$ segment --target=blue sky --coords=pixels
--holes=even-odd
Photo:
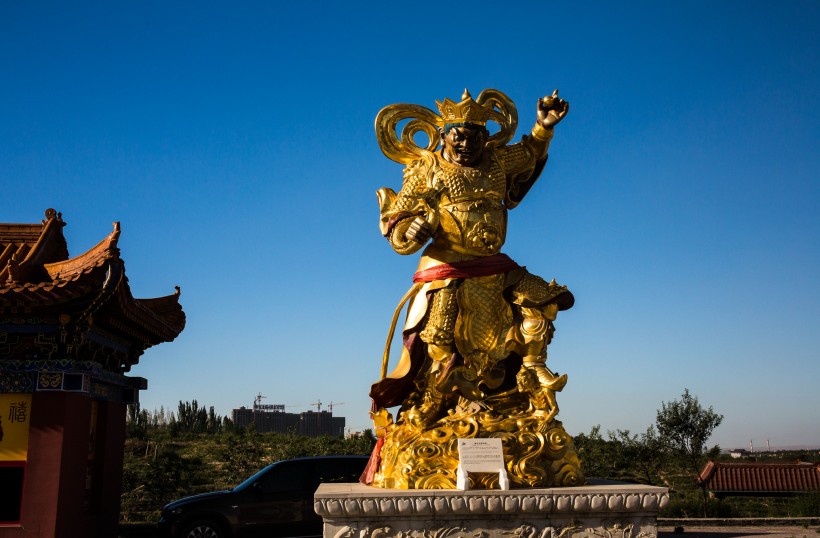
[[[37,222],[49,206],[63,212],[71,255],[81,254],[109,233],[113,220],[123,223],[120,246],[135,297],[168,295],[179,284],[189,325],[176,341],[148,350],[132,373],[149,379],[142,406],[152,409],[194,399],[223,413],[252,402],[258,392],[298,413],[314,402],[336,402],[353,430],[368,428],[369,386],[377,378],[391,311],[408,286],[417,258],[396,255],[378,233],[375,189],[400,186],[402,168],[381,154],[372,128],[379,109],[400,101],[434,108],[435,100],[496,87],[518,104],[521,136],[533,125],[536,99],[559,87],[572,109],[555,134],[549,166],[525,202],[511,214],[506,252],[537,274],[570,286],[577,305],[559,317],[548,364],[570,378],[559,398],[560,418],[570,433],[588,432],[592,426],[644,431],[661,405],[688,390],[726,417],[710,442],[732,447],[820,445],[820,283],[820,42],[816,29],[820,3],[732,2],[592,2],[558,6],[532,2],[386,6],[371,2],[279,6],[271,2],[20,2],[0,4],[0,174],[3,222]]]

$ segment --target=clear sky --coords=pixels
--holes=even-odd
[[[592,426],[641,432],[654,422],[657,408],[688,390],[726,417],[710,441],[723,447],[820,445],[820,33],[820,2],[810,1],[575,2],[392,3],[382,2],[140,2],[5,2],[0,5],[0,177],[3,222],[39,222],[48,206],[62,212],[71,255],[82,254],[122,222],[121,252],[135,297],[167,296],[180,284],[188,325],[177,341],[148,350],[131,373],[149,379],[142,406],[152,409],[194,399],[226,415],[261,394],[297,413],[331,401],[353,430],[368,428],[369,386],[377,377],[391,313],[408,286],[418,257],[396,255],[379,233],[375,189],[401,186],[402,167],[382,156],[372,126],[380,108],[400,101],[435,108],[435,100],[494,87],[510,95],[520,111],[519,139],[534,123],[536,99],[559,87],[572,109],[555,133],[548,167],[524,203],[511,213],[506,252],[535,274],[567,284],[576,296],[576,307],[560,315],[548,365],[570,378],[559,398],[560,418],[570,433],[588,432]]]

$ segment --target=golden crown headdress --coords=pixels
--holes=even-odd
[[[423,106],[411,104],[396,104],[385,107],[378,114],[375,123],[377,140],[384,154],[389,158],[404,165],[436,150],[439,142],[439,132],[446,124],[459,123],[469,123],[484,125],[491,121],[499,124],[500,130],[489,137],[488,144],[502,145],[508,143],[514,135],[518,122],[517,110],[513,102],[499,90],[487,89],[481,92],[474,101],[469,92],[465,89],[461,101],[457,103],[447,98],[440,102],[436,101],[439,114]],[[430,140],[425,147],[419,146],[413,138],[419,133],[424,133]],[[405,120],[409,120],[398,133],[399,124]]]
[[[446,97],[443,102],[437,101],[436,102],[443,124],[470,123],[483,126],[491,116],[493,111],[492,103],[480,104],[474,100],[467,89],[465,89],[462,96],[462,102],[456,103]]]

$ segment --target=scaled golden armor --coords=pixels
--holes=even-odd
[[[400,193],[384,187],[378,191],[381,231],[395,251],[406,256],[423,249],[413,286],[397,308],[383,360],[381,379],[372,386],[373,414],[379,441],[363,481],[384,488],[455,488],[458,461],[457,438],[501,437],[508,475],[513,486],[545,487],[582,484],[584,480],[572,441],[557,418],[556,393],[566,385],[567,375],[557,376],[546,366],[547,348],[553,335],[557,312],[571,308],[575,299],[566,287],[534,276],[500,252],[506,238],[508,210],[518,206],[542,171],[555,125],[567,114],[568,104],[555,93],[538,101],[536,125],[520,142],[508,145],[517,127],[517,111],[510,98],[496,90],[485,90],[474,100],[466,89],[460,102],[437,102],[439,114],[419,105],[397,104],[382,109],[375,122],[380,149],[391,159],[406,165]],[[402,356],[393,372],[386,376],[390,342],[403,304],[408,303]],[[497,483],[497,475],[470,476],[473,486],[491,487]],[[417,145],[414,137],[422,132],[430,138],[427,147]],[[395,424],[386,408],[400,406]],[[486,123],[494,122],[501,128],[491,136]]]

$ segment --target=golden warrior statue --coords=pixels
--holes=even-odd
[[[457,438],[501,437],[508,475],[513,486],[581,485],[583,478],[572,441],[557,418],[556,392],[563,388],[568,377],[555,375],[546,365],[547,347],[553,335],[557,312],[572,307],[574,298],[567,288],[533,275],[500,251],[506,238],[507,212],[521,202],[544,168],[554,128],[566,115],[570,106],[555,93],[538,101],[536,124],[519,143],[507,145],[517,128],[517,110],[511,100],[500,91],[487,89],[474,100],[466,89],[460,102],[437,102],[439,114],[419,105],[399,104],[383,108],[375,122],[380,149],[391,159],[405,165],[403,186],[398,194],[386,187],[378,191],[382,232],[396,252],[407,256],[424,248],[412,286],[394,315],[391,337],[401,308],[410,300],[404,332],[404,350],[395,371],[386,376],[390,337],[385,350],[381,380],[372,386],[373,416],[380,439],[362,481],[386,488],[455,488],[458,461]],[[497,475],[478,475],[469,479],[488,488],[497,483]],[[430,137],[427,147],[419,147],[413,138],[421,132]],[[395,424],[386,408],[401,405]],[[495,122],[501,129],[491,136],[486,123]]]

